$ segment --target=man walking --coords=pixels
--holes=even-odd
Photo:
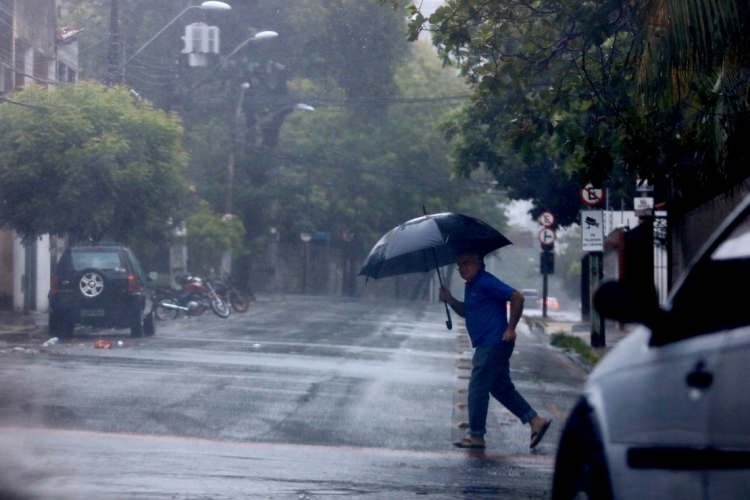
[[[469,385],[468,401],[469,417],[469,435],[465,438],[455,442],[455,446],[463,448],[485,448],[486,421],[490,394],[494,397],[525,424],[530,424],[531,434],[530,448],[537,446],[550,426],[551,420],[540,417],[537,413],[517,391],[510,378],[509,361],[514,348],[516,336],[515,329],[522,315],[524,298],[522,294],[485,271],[482,255],[468,250],[457,257],[459,274],[466,281],[464,302],[455,299],[447,288],[441,286],[439,298],[445,302],[460,316],[466,318],[466,327],[475,351],[472,361],[473,368]],[[510,318],[507,317],[506,302],[510,302]]]

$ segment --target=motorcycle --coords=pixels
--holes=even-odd
[[[183,287],[179,291],[172,288],[160,287],[155,288],[156,302],[155,315],[161,320],[174,319],[183,311],[190,316],[200,316],[210,307],[218,317],[227,318],[230,313],[230,309],[226,302],[219,296],[209,281],[204,282],[201,278],[184,273],[176,276],[175,280]]]
[[[233,281],[229,275],[225,274],[221,276],[220,280],[212,283],[216,291],[223,300],[231,305],[234,310],[238,312],[245,312],[250,308],[250,303],[256,300],[255,296],[251,293],[246,295],[236,287]]]

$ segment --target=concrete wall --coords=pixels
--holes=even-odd
[[[22,0],[15,3],[16,20],[15,24],[16,38],[28,46],[33,47],[51,60],[55,60],[55,48],[57,16],[56,0]]]
[[[48,235],[43,235],[32,245],[36,245],[36,263],[35,306],[31,309],[41,312],[47,312],[49,308],[48,296],[51,278],[50,240]],[[14,267],[13,272],[13,310],[20,313],[24,311],[26,254],[20,238],[14,237],[13,241]]]
[[[673,283],[681,274],[700,250],[716,229],[733,209],[750,193],[750,183],[746,183],[741,189],[729,196],[721,195],[706,203],[688,212],[680,218],[670,219],[671,229],[672,257],[671,266]]]
[[[13,290],[14,286],[13,275],[14,262],[13,255],[13,241],[14,239],[12,231],[6,230],[0,231],[0,310],[12,310],[13,306]]]

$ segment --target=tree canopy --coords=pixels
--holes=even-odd
[[[105,238],[131,244],[135,242],[158,242],[164,240],[170,217],[176,217],[186,191],[185,167],[186,157],[181,144],[182,129],[178,119],[134,98],[127,89],[106,87],[92,82],[61,87],[51,91],[33,85],[12,95],[12,101],[28,105],[22,106],[5,102],[0,105],[0,225],[11,227],[27,241],[43,234],[68,235],[74,241],[98,241]]]
[[[185,130],[184,140],[189,156],[187,175],[196,195],[209,203],[212,214],[224,212],[228,193],[228,158],[233,152],[232,212],[244,225],[244,259],[235,268],[244,279],[243,269],[263,270],[267,265],[270,238],[280,237],[281,245],[299,245],[300,231],[327,237],[332,256],[346,254],[359,263],[362,251],[395,225],[421,214],[423,204],[429,212],[460,211],[478,217],[502,229],[506,219],[497,203],[505,198],[486,174],[477,172],[466,178],[453,177],[448,159],[449,146],[434,125],[470,94],[468,88],[449,68],[442,68],[431,47],[424,44],[408,44],[402,35],[405,25],[403,12],[392,12],[373,3],[356,0],[294,0],[282,3],[263,2],[233,3],[229,15],[192,9],[125,67],[125,82],[154,105],[180,114]],[[106,43],[108,0],[67,0],[62,10],[69,25],[87,28],[81,35],[81,72],[84,77],[104,79]],[[121,4],[122,34],[129,55],[182,10],[185,2],[132,0]],[[180,52],[184,25],[201,20],[221,28],[222,55],[228,54],[259,30],[278,31],[278,38],[247,43],[231,57],[211,56],[207,67],[189,67]],[[300,110],[301,102],[315,108],[315,112]]]
[[[455,154],[456,171],[463,174],[485,166],[511,191],[524,192],[523,174],[533,178],[543,165],[555,165],[558,179],[578,186],[587,181],[621,190],[623,195],[631,191],[636,177],[655,182],[662,201],[689,200],[693,203],[734,186],[748,176],[745,153],[740,145],[747,122],[747,58],[748,2],[691,2],[684,0],[654,0],[581,2],[574,0],[507,1],[495,0],[448,0],[427,18],[415,5],[407,7],[410,18],[407,34],[414,41],[422,30],[430,30],[440,55],[447,64],[457,64],[474,91],[473,100],[479,111],[469,110],[453,118],[445,128],[450,137],[459,138]],[[542,185],[531,198],[550,202],[546,186]]]

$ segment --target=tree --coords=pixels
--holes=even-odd
[[[237,218],[228,216],[223,217],[213,212],[207,202],[201,201],[187,220],[187,240],[190,263],[190,268],[207,276],[215,273],[220,267],[222,255],[228,251],[235,253],[243,251],[242,243],[245,231],[241,221]]]
[[[750,128],[750,4],[747,0],[721,0],[717,2],[674,0],[644,0],[640,11],[641,29],[640,33],[644,40],[644,51],[639,68],[639,99],[643,104],[644,125],[663,130],[654,141],[641,142],[645,157],[658,160],[656,164],[679,190],[677,194],[687,208],[735,187],[750,176],[750,163],[746,141]]]
[[[178,119],[137,100],[125,88],[108,88],[95,83],[82,83],[49,91],[37,86],[30,86],[12,96],[12,100],[28,106],[0,103],[0,225],[12,228],[28,241],[44,234],[69,235],[72,241],[98,241],[106,238],[140,247],[165,240],[170,217],[176,217],[186,190],[184,171],[186,156],[181,145],[182,130]]]
[[[616,186],[620,178],[631,187],[636,176],[656,183],[661,201],[683,199],[692,204],[732,187],[748,176],[743,139],[748,121],[746,90],[748,77],[748,3],[665,1],[655,0],[578,2],[573,0],[510,1],[449,0],[427,19],[415,6],[410,7],[409,37],[414,40],[421,30],[429,30],[444,62],[458,64],[467,81],[473,85],[475,106],[488,109],[487,114],[468,112],[453,123],[448,133],[468,135],[467,147],[458,146],[456,170],[461,173],[486,166],[514,189],[519,178],[512,170],[532,170],[541,161],[554,160],[572,182]]]

